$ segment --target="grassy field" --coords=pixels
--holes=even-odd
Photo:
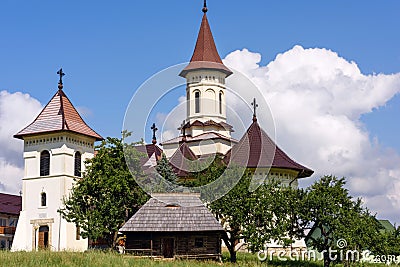
[[[245,267],[252,266],[302,266],[319,267],[323,264],[319,262],[291,261],[273,261],[268,263],[259,261],[256,256],[248,253],[238,253],[238,264],[235,265],[228,262],[228,254],[224,254],[224,262],[220,263],[209,261],[190,261],[186,260],[172,261],[160,261],[145,259],[134,258],[130,256],[121,255],[113,253],[97,252],[73,253],[75,252],[50,252],[46,251],[36,252],[14,252],[0,251],[0,267],[37,267],[48,266],[55,267],[72,266],[87,267],[91,266],[98,267],[114,266],[123,267],[161,266],[166,267],[172,266],[181,267],[188,266],[192,267],[221,266],[241,266]],[[369,264],[367,265],[354,265],[357,266],[377,266]]]

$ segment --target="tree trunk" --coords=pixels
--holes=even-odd
[[[330,255],[326,252],[324,252],[323,256],[324,254],[324,267],[329,267],[330,265],[330,261],[331,263],[329,256]]]
[[[235,239],[233,239],[233,240],[229,238],[226,232],[225,231],[222,237],[222,238],[226,246],[227,247],[230,254],[230,260],[232,263],[236,263],[237,260],[235,248]]]
[[[228,248],[230,255],[230,259],[231,263],[236,263],[237,259],[237,254],[236,256],[237,251],[236,253],[235,248],[236,247],[232,246]]]

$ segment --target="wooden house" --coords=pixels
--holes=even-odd
[[[155,194],[137,213],[132,216],[120,230],[126,237],[125,252],[143,256],[167,258],[199,258],[221,260],[221,238],[223,230],[220,224],[211,213],[204,205],[199,198],[200,194],[180,193],[167,193],[163,194]]]

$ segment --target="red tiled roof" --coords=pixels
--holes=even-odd
[[[195,154],[186,143],[187,142],[183,142],[180,146],[170,158],[169,161],[177,176],[182,177],[188,176],[188,170],[190,170],[191,166],[189,166],[189,162],[197,159],[197,157]]]
[[[161,158],[163,151],[162,149],[155,144],[149,144],[145,145],[135,146],[136,149],[140,152],[147,154],[148,158],[149,158],[155,153],[156,158],[157,160],[161,159]]]
[[[294,161],[274,143],[274,142],[259,125],[256,119],[255,119],[239,142],[228,151],[225,158],[225,163],[231,161],[242,166],[244,165],[249,168],[270,167],[289,169],[300,171],[299,172],[298,178],[308,177],[314,174],[312,170]]]
[[[223,72],[228,76],[232,74],[232,71],[227,68],[223,63],[218,53],[211,30],[207,18],[206,13],[204,13],[195,48],[191,59],[189,64],[184,68],[180,74],[180,76],[185,77],[188,71],[196,69],[214,69],[219,70]]]
[[[22,200],[21,196],[0,193],[0,214],[2,213],[14,215],[19,215],[20,212],[22,208]]]
[[[23,136],[32,135],[40,133],[44,133],[62,131],[69,131],[91,137],[92,137],[99,141],[104,139],[85,123],[64,92],[60,88],[33,122],[14,136],[16,138],[23,139]]]

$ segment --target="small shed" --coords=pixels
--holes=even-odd
[[[125,251],[135,255],[166,258],[196,258],[221,260],[221,238],[224,231],[220,224],[200,200],[200,194],[184,193],[164,193],[162,194],[154,194],[152,198],[128,220],[125,224],[119,231],[126,235]]]

